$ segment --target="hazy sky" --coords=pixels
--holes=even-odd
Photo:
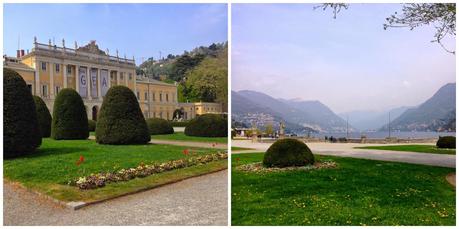
[[[334,20],[332,11],[313,10],[313,4],[232,4],[232,90],[248,89],[263,92],[277,98],[300,98],[306,100],[318,100],[330,107],[334,112],[343,112],[355,110],[381,110],[406,105],[418,105],[434,94],[440,87],[449,82],[455,82],[455,56],[444,51],[438,44],[430,42],[435,32],[433,27],[424,27],[413,30],[406,29],[395,29],[383,30],[384,19],[401,8],[401,4],[352,4],[348,10],[341,11]],[[454,50],[455,46],[454,38],[450,38],[445,45]]]
[[[130,58],[134,55],[136,59],[136,64],[140,64],[142,57],[151,57],[158,58],[160,50],[163,56],[170,54],[182,54],[184,50],[190,50],[198,46],[207,46],[215,42],[227,42],[227,4],[4,4],[4,42],[3,47],[6,54],[15,56],[18,45],[18,36],[20,36],[20,44],[22,49],[31,49],[33,44],[33,37],[37,36],[38,41],[47,44],[49,39],[55,39],[56,44],[61,46],[63,37],[66,41],[66,46],[73,48],[75,40],[80,45],[85,45],[91,40],[96,40],[102,50],[109,49],[112,56],[117,48],[121,57],[125,54]]]

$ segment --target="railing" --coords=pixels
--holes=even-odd
[[[106,61],[114,63],[122,63],[126,64],[135,65],[135,60],[131,59],[122,58],[114,56],[106,55],[101,55],[79,51],[75,49],[63,47],[58,47],[55,45],[50,45],[38,43],[35,43],[35,47],[34,50],[43,50],[48,51],[57,52],[65,54],[73,54],[73,56],[77,56],[86,57],[89,59],[94,59],[98,61],[102,61],[102,62]]]

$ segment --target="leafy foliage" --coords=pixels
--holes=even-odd
[[[314,156],[311,151],[306,144],[298,140],[294,139],[281,139],[272,144],[266,152],[263,160],[263,164],[267,167],[278,167],[299,166],[303,166],[307,165],[314,164]]]
[[[151,118],[146,120],[149,130],[149,131],[151,135],[168,134],[173,134],[174,132],[173,126],[172,126],[170,122],[164,119],[158,118]]]
[[[18,73],[4,67],[3,72],[3,126],[4,130],[3,137],[3,152],[4,158],[11,158],[29,154],[35,152],[35,149],[41,145],[41,135],[34,101],[31,93],[25,82]]]
[[[184,87],[188,90],[188,99],[191,101],[216,102],[224,104],[223,106],[226,107],[227,100],[228,70],[228,60],[227,47],[215,58],[211,58],[209,57],[202,61],[199,66],[187,72],[187,80]]]
[[[456,147],[456,137],[452,136],[446,136],[442,137],[440,136],[436,144],[437,147],[440,148],[444,148],[455,149]]]
[[[86,139],[89,137],[88,124],[88,120],[85,106],[82,99],[78,93],[74,90],[69,88],[65,88],[60,91],[56,97],[54,102],[51,135],[52,139],[61,140],[68,139],[66,140],[79,139]]]
[[[88,120],[88,130],[91,132],[95,131],[96,127],[96,121],[92,120]]]
[[[145,120],[136,97],[130,89],[124,86],[113,86],[108,91],[103,101],[96,127],[96,141],[101,144],[113,144],[117,145],[134,144],[147,144],[151,139],[146,121]]]
[[[204,114],[197,117],[189,121],[189,123],[185,129],[185,135],[191,136],[212,137],[227,137],[227,120],[220,115],[212,114]]]
[[[33,96],[33,97],[35,104],[37,115],[39,125],[41,134],[42,137],[46,138],[51,136],[51,127],[52,117],[45,103],[41,98],[37,96]]]

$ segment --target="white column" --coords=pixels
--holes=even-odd
[[[75,88],[78,93],[79,93],[79,66],[77,65],[75,65]]]
[[[101,70],[102,69],[98,68],[97,73],[97,97],[98,99],[102,99],[101,92],[101,82],[100,78],[101,74]]]
[[[120,85],[119,76],[120,78],[119,74],[119,70],[117,70],[116,73],[115,78],[116,76],[116,84],[119,85]]]
[[[35,93],[36,95],[41,97],[40,80],[40,73],[41,65],[41,61],[37,60],[36,59],[35,68],[35,84],[36,82],[35,89]]]
[[[128,75],[130,75],[126,72],[124,72],[125,82],[127,88],[129,84],[128,83]]]
[[[112,70],[108,69],[108,88],[112,87],[111,86],[111,74]]]
[[[51,99],[55,98],[54,97],[54,70],[55,68],[54,63],[49,62],[51,63],[49,63],[50,67],[49,69],[50,73],[50,87],[49,94]]]
[[[91,91],[91,78],[90,73],[91,75],[91,69],[92,67],[88,65],[86,69],[86,73],[87,79],[86,77],[87,89],[87,99],[92,100]]]
[[[64,70],[63,74],[64,88],[67,88],[68,81],[67,77],[67,73],[68,69],[67,68],[67,64],[65,63],[63,63],[63,70]]]

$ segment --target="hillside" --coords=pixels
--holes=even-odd
[[[260,117],[264,117],[267,113],[273,117],[286,122],[291,125],[298,126],[320,132],[342,132],[346,131],[346,122],[334,113],[327,107],[318,101],[301,101],[277,99],[263,93],[249,90],[244,90],[237,92],[232,91],[232,111],[234,116],[239,118],[250,115],[256,114],[260,114]]]
[[[413,108],[407,110],[397,118],[392,121],[390,125],[392,130],[409,131],[443,131],[448,129],[455,130],[456,94],[456,83],[449,83],[440,88],[432,97],[417,107]],[[388,130],[388,125],[384,125],[380,130]]]

